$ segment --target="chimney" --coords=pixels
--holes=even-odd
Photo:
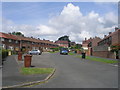
[[[115,31],[116,31],[120,28],[117,27],[115,27]]]
[[[113,32],[109,32],[109,36],[111,33]]]
[[[88,38],[85,38],[85,42],[87,39]]]
[[[104,35],[104,38],[108,36],[106,35]]]

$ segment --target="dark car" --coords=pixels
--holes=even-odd
[[[63,54],[68,55],[68,51],[69,53],[68,48],[61,48],[60,50],[60,54]]]

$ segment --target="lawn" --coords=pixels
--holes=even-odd
[[[69,52],[68,55],[75,55],[75,53],[71,52]]]
[[[52,73],[54,69],[52,68],[21,68],[21,73],[25,75],[29,75],[40,74],[48,74]]]
[[[86,56],[86,59],[89,60],[97,61],[101,62],[110,63],[110,64],[114,63],[118,63],[118,61],[106,59],[102,58],[98,58],[94,57]],[[80,58],[83,56],[76,56]]]
[[[52,52],[54,51],[49,51],[49,53],[56,53],[60,51],[56,51]]]

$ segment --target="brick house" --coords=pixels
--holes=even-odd
[[[18,51],[22,50],[22,51],[26,52],[33,49],[39,49],[45,51],[49,50],[51,48],[55,48],[59,46],[55,43],[51,41],[47,40],[42,40],[34,38],[27,37],[14,35],[10,34],[8,34],[0,32],[0,37],[1,39],[0,40],[2,44],[2,47],[5,49],[10,49],[14,51]]]
[[[86,39],[83,41],[82,42],[82,47],[86,54],[89,55],[90,55],[88,44],[92,41],[92,38],[88,39],[84,38]]]
[[[89,43],[88,46],[88,50],[89,54],[87,54],[92,56],[93,54],[93,48],[97,46],[99,41],[103,40],[99,37],[96,36],[93,38],[92,39]]]
[[[116,27],[114,32],[109,32],[109,35],[108,36],[106,35],[105,34],[103,39],[99,41],[97,46],[93,48],[93,56],[98,56],[108,58],[118,59],[118,58],[115,53],[116,52],[111,52],[111,48],[109,48],[113,45],[120,45],[120,29],[117,28]]]
[[[61,47],[68,48],[69,46],[69,42],[67,41],[59,40],[54,42]]]

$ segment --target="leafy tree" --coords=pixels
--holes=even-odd
[[[112,45],[111,47],[111,51],[116,53],[117,59],[119,59],[119,54],[118,53],[120,49],[120,44],[116,44],[118,45]]]
[[[61,41],[66,41],[70,42],[69,38],[70,37],[66,35],[64,36],[63,36],[59,38],[57,39]]]
[[[120,50],[120,45],[112,45],[111,47],[111,51],[114,52],[116,52]]]
[[[25,35],[20,32],[12,32],[11,34],[20,36],[24,36]]]

